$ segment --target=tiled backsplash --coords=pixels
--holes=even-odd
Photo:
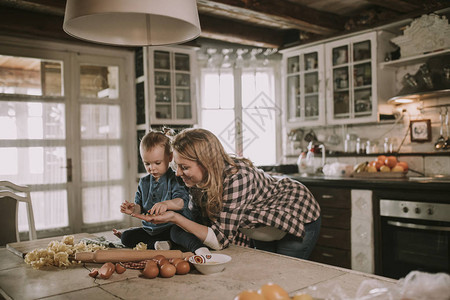
[[[325,141],[326,151],[344,152],[344,141],[346,134],[352,134],[361,138],[367,139],[378,144],[378,152],[383,152],[383,142],[386,137],[393,141],[395,151],[401,146],[398,159],[407,162],[410,168],[427,175],[450,175],[450,150],[437,150],[433,147],[440,134],[440,123],[439,116],[440,110],[448,109],[450,114],[450,106],[446,107],[441,105],[450,105],[450,97],[444,97],[390,108],[398,114],[403,114],[402,119],[395,124],[391,123],[367,124],[357,125],[331,126],[318,128],[302,128],[305,133],[312,129],[316,134],[320,141]],[[431,141],[422,143],[415,142],[411,142],[409,130],[410,120],[417,120],[420,119],[431,119]],[[365,156],[327,157],[326,163],[340,162],[355,165],[360,162],[374,160],[376,156]],[[291,164],[295,164],[300,150],[306,150],[307,142],[301,141],[301,149],[297,149],[297,153],[286,156],[284,163]],[[340,144],[330,144],[326,142],[331,135],[337,135],[340,140]],[[441,156],[437,156],[421,154],[413,157],[410,153],[433,153],[435,152],[445,153]],[[321,158],[317,157],[316,165],[321,165]],[[408,153],[408,156],[402,156],[401,153]],[[413,176],[418,174],[411,173],[407,175]],[[444,136],[447,135],[444,128]],[[291,149],[289,145],[285,149]]]
[[[405,156],[399,155],[398,158],[400,161],[404,161],[408,163],[410,169],[423,173],[428,176],[437,175],[446,175],[450,176],[450,156]],[[346,164],[355,165],[361,162],[374,160],[377,158],[373,156],[366,156],[368,157],[360,156],[348,156],[344,157],[330,157],[326,158],[326,163],[329,164],[336,162],[344,163]],[[296,164],[296,159],[292,158],[287,161],[287,163],[292,164]],[[317,157],[315,162],[318,167],[321,163],[321,158]],[[417,176],[419,175],[409,171],[408,176]]]

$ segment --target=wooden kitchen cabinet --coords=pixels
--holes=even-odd
[[[308,187],[319,203],[321,208],[322,224],[319,238],[315,248],[310,256],[310,260],[346,268],[351,268],[351,193],[350,189],[313,186],[314,187]]]
[[[325,97],[324,70],[325,65],[324,56],[324,45],[317,46],[294,50],[283,53],[284,82],[285,100],[287,120],[288,127],[325,125],[325,102],[323,101]]]

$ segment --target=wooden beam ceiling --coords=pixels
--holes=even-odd
[[[405,13],[417,10],[421,8],[421,6],[417,4],[412,1],[400,0],[366,0],[369,2],[375,5],[383,7],[397,12],[404,13]]]
[[[220,16],[230,19],[240,20],[249,23],[256,24],[279,29],[296,29],[323,35],[331,34],[343,29],[345,20],[337,15],[323,12],[290,2],[282,0],[273,1],[265,0],[249,0],[245,1],[241,0],[217,0],[213,1],[207,0],[198,0],[198,9],[200,14]]]
[[[201,37],[211,39],[257,47],[272,48],[281,48],[287,45],[301,44],[345,33],[349,30],[355,31],[382,23],[397,21],[403,18],[416,17],[423,13],[428,13],[434,10],[450,7],[449,0],[354,0],[360,4],[364,1],[370,3],[372,8],[376,8],[375,17],[369,22],[358,22],[367,20],[367,11],[357,11],[352,14],[344,16],[312,8],[302,4],[309,1],[275,0],[197,0],[199,14],[202,30]],[[37,36],[55,39],[76,41],[62,30],[62,25],[66,0],[0,0],[0,33],[5,34]]]

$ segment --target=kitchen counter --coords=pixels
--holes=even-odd
[[[7,299],[66,299],[148,299],[201,299],[232,299],[243,290],[250,289],[257,289],[262,285],[269,282],[277,283],[292,295],[314,285],[319,289],[336,285],[340,286],[347,295],[353,296],[362,282],[369,279],[376,279],[386,286],[391,286],[397,284],[395,280],[378,276],[289,257],[258,250],[234,246],[218,252],[231,256],[232,260],[223,272],[210,275],[202,275],[195,270],[186,275],[176,275],[171,278],[160,278],[150,279],[140,278],[140,271],[128,269],[124,274],[114,273],[109,280],[94,279],[88,276],[89,268],[102,266],[98,264],[83,264],[65,269],[53,267],[43,270],[35,270],[24,263],[23,259],[5,248],[0,248],[0,288],[3,296]]]
[[[380,189],[387,190],[385,189],[396,190],[426,190],[438,192],[450,192],[450,181],[448,180],[435,179],[428,177],[422,177],[424,178],[416,177],[394,178],[374,178],[366,177],[362,178],[348,177],[316,176],[304,176],[300,174],[286,174],[288,175],[283,175],[299,181],[307,185],[326,185],[332,187],[341,187],[355,189],[366,189],[373,190]]]

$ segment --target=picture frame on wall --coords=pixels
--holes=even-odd
[[[410,123],[410,132],[411,142],[419,142],[419,143],[432,141],[431,140],[431,120],[429,119],[423,119],[419,120],[411,120]]]

